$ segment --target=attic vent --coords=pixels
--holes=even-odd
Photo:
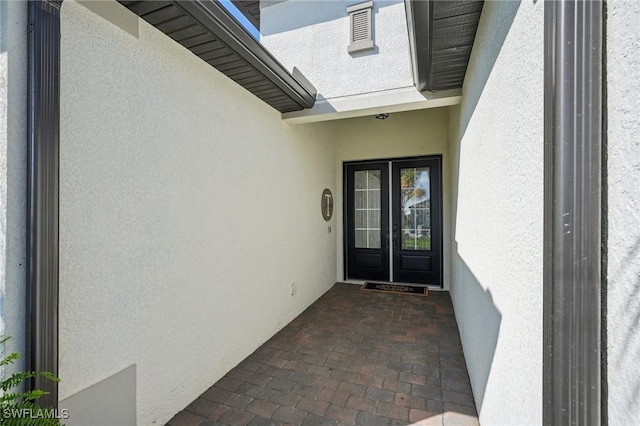
[[[373,1],[368,1],[347,7],[347,11],[349,15],[350,23],[350,43],[348,47],[348,52],[350,53],[374,48],[372,36],[372,15]]]
[[[370,26],[369,11],[360,11],[362,12],[357,12],[352,15],[352,23],[353,27],[352,34],[351,43],[370,39]]]

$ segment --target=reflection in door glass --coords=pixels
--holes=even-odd
[[[380,190],[380,170],[365,170],[363,171],[355,171],[354,176],[355,200],[355,209],[354,213],[355,223],[355,248],[370,248],[379,249],[381,245],[380,236],[380,199],[381,195]]]
[[[402,250],[431,250],[430,180],[429,167],[421,168],[402,168],[400,172],[401,195],[400,193],[401,234]]]

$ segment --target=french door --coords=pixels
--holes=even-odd
[[[347,279],[359,279],[379,281],[426,284],[442,286],[442,214],[441,191],[441,157],[426,157],[417,159],[345,163],[345,274]]]

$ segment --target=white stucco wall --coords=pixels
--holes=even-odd
[[[297,66],[318,90],[319,99],[330,99],[403,88],[412,87],[411,60],[404,2],[400,0],[374,0],[373,16],[374,49],[348,54],[350,24],[346,7],[362,2],[358,0],[289,0],[261,8],[261,42],[289,69]]]
[[[450,203],[447,195],[450,190],[448,135],[448,113],[446,108],[434,108],[436,109],[421,110],[392,114],[385,120],[378,120],[372,116],[335,121],[337,134],[336,159],[336,187],[337,191],[335,208],[336,218],[339,227],[337,237],[337,280],[344,280],[343,213],[343,166],[345,162],[361,160],[387,159],[433,155],[442,155],[443,191],[443,260],[444,288],[449,289],[450,218]]]
[[[4,349],[4,353],[19,352],[23,357],[9,369],[21,369],[23,365],[25,345],[25,265],[26,185],[26,173],[27,147],[26,143],[27,97],[27,2],[1,1],[0,6],[0,335],[13,336]]]
[[[611,425],[623,425],[640,424],[640,165],[640,3],[636,1],[616,1],[607,2],[607,55],[608,165],[607,189],[608,193],[608,256],[607,285],[608,381],[609,421]]]
[[[481,425],[542,424],[542,347],[543,189],[543,2],[486,1],[463,88],[462,105],[450,108],[450,144],[452,191],[452,270],[451,293]]]
[[[336,193],[335,150],[332,134],[325,125],[290,126],[280,121],[280,114],[155,29],[140,20],[139,40],[69,0],[62,5],[61,157],[60,230],[60,400],[74,394],[136,363],[137,367],[137,424],[163,424],[326,291],[335,281],[336,237],[320,214],[320,196],[325,186]],[[290,283],[297,282],[297,294],[290,296]]]

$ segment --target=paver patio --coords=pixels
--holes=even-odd
[[[345,424],[372,425],[464,425],[479,424],[449,293],[430,291],[427,297],[420,296],[362,291],[356,285],[337,283],[334,287],[235,368],[169,421],[169,426],[226,425],[341,425]]]

